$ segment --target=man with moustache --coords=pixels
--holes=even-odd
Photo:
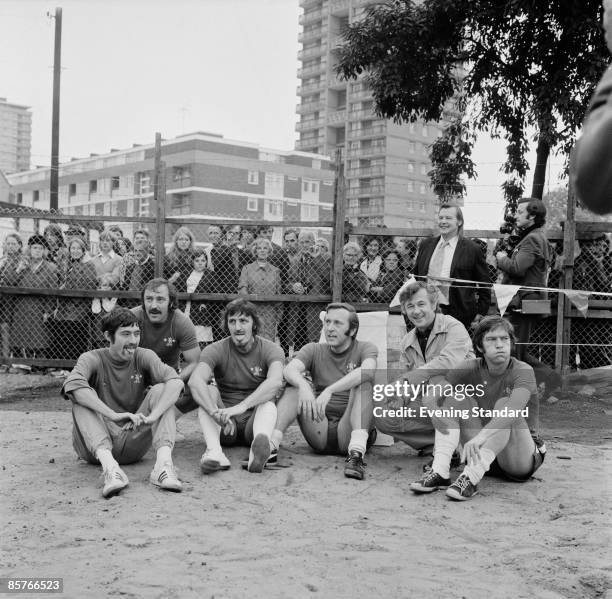
[[[152,445],[156,452],[156,462],[149,481],[164,490],[179,492],[183,489],[172,464],[172,453],[176,432],[173,407],[183,389],[183,383],[173,369],[163,363],[152,350],[139,348],[140,328],[136,315],[126,308],[116,308],[102,317],[102,331],[110,347],[83,353],[63,385],[62,394],[73,402],[73,447],[80,458],[90,463],[102,465],[104,478],[103,497],[107,498],[117,494],[129,484],[128,478],[118,464],[130,464],[141,460]]]
[[[141,295],[142,303],[131,310],[137,317],[140,324],[140,346],[154,351],[163,362],[177,371],[185,386],[198,363],[200,354],[200,350],[194,325],[188,316],[178,309],[176,291],[173,285],[163,278],[156,278],[149,281],[145,286]],[[182,412],[187,412],[197,408],[197,404],[193,401],[186,386],[185,392],[175,406]],[[183,357],[182,364],[180,360],[181,353]]]
[[[231,463],[222,450],[222,446],[232,446],[237,444],[250,447],[247,469],[253,473],[261,473],[271,454],[270,438],[276,422],[277,413],[274,398],[282,386],[282,370],[285,356],[279,346],[257,334],[261,326],[254,304],[243,298],[238,298],[227,305],[224,315],[224,323],[229,336],[202,349],[199,363],[189,381],[192,396],[199,407],[198,415],[207,449],[199,462],[203,475],[231,468]],[[211,384],[214,375],[216,386]]]

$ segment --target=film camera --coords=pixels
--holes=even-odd
[[[495,252],[502,251],[510,255],[520,240],[520,236],[516,224],[516,217],[510,214],[505,214],[504,220],[499,229],[500,233],[504,235],[504,237],[499,239],[498,243],[496,245]]]

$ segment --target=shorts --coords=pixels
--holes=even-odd
[[[317,453],[328,455],[344,455],[344,452],[339,448],[338,437],[338,425],[341,418],[337,418],[328,416],[326,411],[326,415],[328,420],[327,439],[325,448]],[[376,440],[376,429],[372,428],[369,432],[366,447],[369,450]]]
[[[190,390],[187,384],[185,384],[184,390],[181,394],[175,405],[176,408],[183,414],[188,413],[198,408],[199,406],[193,398],[191,394]]]
[[[524,482],[528,481],[544,462],[546,452],[546,448],[544,442],[540,438],[534,437],[536,448],[533,455],[533,462],[530,470],[525,476],[518,477],[507,472],[501,467],[496,458],[492,463],[486,475],[505,479],[514,482]]]
[[[253,426],[255,415],[255,408],[252,408],[240,415],[231,418],[233,419],[235,425],[235,429],[232,435],[225,435],[221,430],[220,441],[223,446],[233,446],[235,445],[250,446],[254,438],[253,431]]]

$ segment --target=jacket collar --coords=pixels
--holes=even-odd
[[[431,333],[429,338],[431,339],[437,335],[447,333],[449,326],[446,317],[441,313],[436,313],[436,314]],[[405,338],[404,347],[412,347],[420,352],[420,345],[419,345],[416,333],[416,328],[414,328],[408,332]]]

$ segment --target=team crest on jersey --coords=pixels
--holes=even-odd
[[[357,367],[357,364],[354,362],[349,362],[346,367],[347,374],[353,370]]]
[[[176,339],[171,336],[167,337],[166,336],[163,340],[165,344],[167,347],[171,347],[175,345]]]
[[[254,376],[262,376],[263,372],[263,369],[259,366],[254,366],[250,368],[250,370]]]
[[[131,380],[133,384],[140,384],[142,380],[142,374],[141,374],[137,372],[132,375],[131,374],[130,380]]]

